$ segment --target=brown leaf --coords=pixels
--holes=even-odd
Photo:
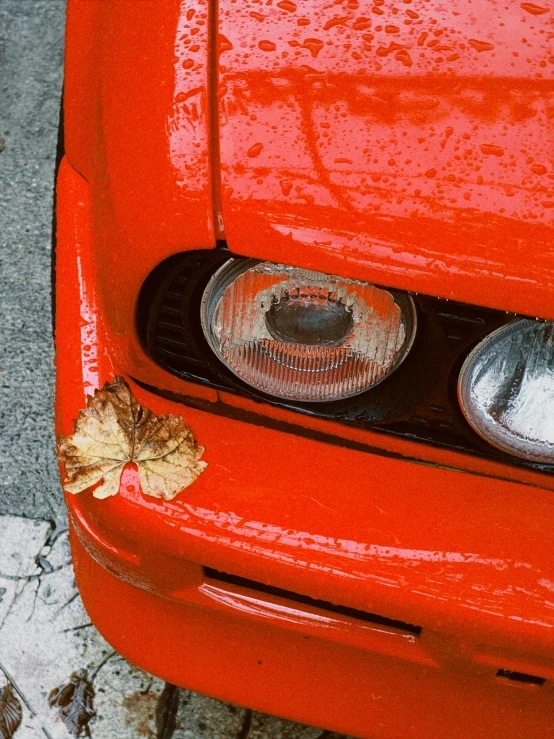
[[[141,488],[144,494],[168,500],[173,498],[196,479],[206,466],[200,459],[205,448],[197,445],[190,429],[181,418],[170,415],[157,415],[139,404],[126,381],[117,375],[112,383],[107,383],[87,399],[87,408],[81,411],[72,436],[58,438],[58,459],[64,464],[67,478],[63,486],[69,493],[78,493],[103,480],[93,493],[95,498],[105,498],[118,494],[122,470],[127,463],[134,462],[137,466]]]
[[[50,706],[58,708],[61,719],[68,731],[75,737],[91,737],[89,722],[96,715],[93,707],[94,691],[92,685],[89,681],[85,670],[81,670],[72,674],[69,683],[53,690],[49,695],[48,700]]]
[[[10,682],[8,682],[0,692],[0,739],[11,739],[21,723],[22,719],[22,707],[21,703],[16,695]]]

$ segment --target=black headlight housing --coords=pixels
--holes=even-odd
[[[217,358],[205,338],[200,321],[202,297],[212,275],[234,255],[226,247],[211,250],[201,250],[175,255],[158,266],[147,279],[140,294],[137,313],[137,330],[146,351],[158,365],[182,379],[227,391],[261,402],[364,429],[368,429],[511,464],[551,472],[553,468],[515,459],[492,447],[479,437],[467,422],[460,408],[457,397],[457,383],[461,368],[470,351],[488,334],[514,320],[514,314],[407,292],[416,307],[418,329],[411,349],[400,367],[376,386],[355,397],[329,402],[307,403],[283,399],[256,390],[241,380]]]

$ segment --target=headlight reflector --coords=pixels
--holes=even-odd
[[[414,304],[410,298],[361,282],[273,263],[230,259],[212,276],[202,298],[202,328],[209,344],[220,360],[240,378],[257,389],[281,398],[300,401],[327,401],[345,398],[361,393],[381,381],[403,361],[413,342],[416,321]]]
[[[481,342],[468,357],[461,371],[458,386],[460,404],[467,420],[480,435],[491,444],[510,454],[529,461],[545,464],[554,464],[554,323],[528,320],[518,320],[499,329]]]

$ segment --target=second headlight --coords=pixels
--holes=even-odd
[[[399,366],[409,351],[415,334],[416,316],[412,298],[361,282],[273,263],[231,259],[214,274],[205,290],[202,301],[202,327],[208,342],[219,359],[242,380],[257,389],[280,398],[299,401],[332,401],[356,395],[376,385]]]
[[[508,453],[531,462],[554,465],[554,323],[529,320],[517,320],[492,333],[478,345],[468,357],[461,371],[458,387],[459,400],[467,420],[479,434],[491,444]]]

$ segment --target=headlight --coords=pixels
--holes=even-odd
[[[401,363],[412,345],[415,329],[415,309],[411,298],[360,282],[273,263],[230,259],[214,274],[205,290],[202,301],[202,327],[208,342],[221,361],[241,379],[257,389],[281,398],[300,401],[329,401],[356,395],[379,383]]]
[[[476,347],[465,362],[460,375],[458,390],[461,406],[468,421],[481,436],[499,449],[526,460],[546,464],[554,464],[554,323],[542,323],[530,320],[518,320],[493,333]]]

